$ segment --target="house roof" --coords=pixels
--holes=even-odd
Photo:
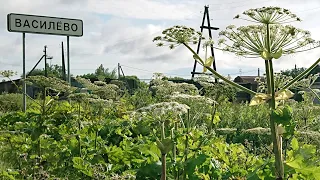
[[[243,83],[247,83],[256,84],[258,83],[254,80],[259,76],[237,76],[234,80],[234,82]],[[261,80],[264,81],[264,77],[261,77],[260,75]]]

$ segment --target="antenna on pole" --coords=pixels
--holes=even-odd
[[[120,67],[121,67],[119,62],[117,67],[118,69],[117,68],[118,75],[118,79],[120,79]]]
[[[130,85],[127,79],[121,66],[119,62],[118,65],[118,80],[120,80],[121,76],[122,73],[122,76],[125,82],[126,86],[126,87],[129,91],[129,92],[131,95],[133,91],[132,90],[130,87]]]
[[[47,47],[45,44],[44,48],[44,52],[43,50],[44,54],[45,68],[44,66],[45,73],[45,77],[48,77],[47,68]]]
[[[209,10],[209,6],[204,6],[205,10],[204,11],[203,17],[202,24],[200,27],[201,34],[203,31],[203,29],[208,29],[209,34],[209,38],[212,39],[212,34],[211,30],[216,30],[220,29],[216,27],[211,27],[210,23]],[[195,74],[206,74],[213,75],[210,73],[211,74],[207,73],[195,72],[197,63],[197,61],[195,60],[193,68],[193,71],[191,72],[192,76],[191,80],[192,79],[193,79]],[[214,53],[213,45],[212,44],[210,48],[211,52],[211,56],[213,57],[213,61],[214,60],[212,65],[214,70],[216,71],[216,63]],[[200,36],[197,48],[197,54],[199,54],[201,42],[201,38]],[[204,25],[207,18],[207,26]],[[216,84],[218,81],[218,80],[216,77],[215,80]]]

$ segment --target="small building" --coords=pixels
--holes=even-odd
[[[238,76],[234,79],[234,82],[247,88],[251,90],[256,92],[258,87],[258,83],[256,82],[256,78],[259,78],[259,76]],[[245,92],[240,91],[240,92],[237,93],[237,97],[238,101],[250,101],[252,97],[253,96]],[[263,82],[265,80],[264,77],[260,77]]]
[[[248,88],[254,91],[257,91],[258,83],[256,82],[256,78],[259,78],[259,76],[238,76],[234,79],[234,83],[235,82],[242,85],[246,85],[247,87]],[[262,81],[265,81],[264,77],[260,77]]]
[[[17,92],[17,86],[16,88],[15,84],[19,86],[20,85],[19,81],[20,83],[20,79],[16,79],[18,80],[13,80],[13,82],[9,81],[4,81],[0,82],[0,95],[2,92],[13,93]]]

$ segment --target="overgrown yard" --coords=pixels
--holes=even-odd
[[[259,85],[257,93],[233,82],[210,68],[213,57],[203,59],[193,51],[189,44],[197,41],[202,36],[191,28],[180,26],[175,26],[164,31],[162,35],[153,40],[159,41],[158,46],[168,45],[171,49],[181,44],[191,51],[198,63],[225,83],[220,84],[210,83],[210,78],[198,78],[194,79],[204,87],[200,90],[191,84],[181,83],[173,83],[158,75],[147,85],[142,83],[132,96],[119,83],[107,84],[101,81],[92,82],[80,77],[75,79],[89,91],[80,93],[78,89],[58,78],[39,76],[31,76],[27,78],[28,84],[41,88],[38,99],[28,99],[28,110],[22,113],[21,94],[0,94],[0,177],[4,179],[132,179],[145,180],[150,179],[174,180],[197,179],[201,180],[228,179],[240,180],[245,179],[309,179],[320,179],[320,106],[313,103],[319,96],[317,90],[310,87],[320,75],[307,75],[319,63],[320,59],[295,78],[274,73],[272,61],[284,55],[300,51],[302,47],[315,43],[309,36],[308,32],[289,26],[282,26],[281,23],[299,19],[286,9],[270,7],[246,11],[244,15],[261,24],[237,28],[231,26],[221,33],[228,40],[220,40],[221,49],[243,56],[259,56],[266,66],[265,82],[258,79]],[[232,101],[237,91],[243,91],[253,95],[250,103]],[[293,90],[297,90],[304,97],[301,102],[293,100]],[[5,71],[0,74],[8,78],[12,75],[12,71]],[[213,44],[210,39],[205,44],[205,49]]]
[[[162,163],[165,163],[167,179],[274,179],[274,161],[269,126],[268,109],[266,105],[251,106],[247,103],[233,103],[227,100],[235,93],[222,90],[228,88],[228,84],[218,87],[206,86],[206,96],[200,96],[198,90],[192,85],[182,83],[177,85],[166,80],[153,79],[151,89],[156,94],[153,96],[148,86],[143,86],[135,92],[132,96],[111,85],[107,85],[101,82],[93,84],[86,80],[79,77],[79,81],[92,90],[93,94],[78,93],[69,95],[70,101],[60,101],[53,97],[47,96],[46,100],[39,99],[28,101],[28,109],[26,114],[16,110],[21,109],[21,96],[7,94],[0,96],[1,101],[11,96],[11,105],[2,109],[1,121],[1,176],[5,179],[21,179],[25,178],[50,179],[160,179],[161,175]],[[312,94],[306,94],[304,102],[289,101],[290,109],[288,116],[293,117],[290,121],[295,131],[283,137],[283,146],[286,177],[299,177],[307,179],[317,179],[319,170],[320,107],[312,104]],[[56,78],[54,87],[50,85],[50,89],[71,90],[75,90]],[[33,84],[40,86],[46,77],[32,77]],[[202,80],[200,83],[210,85]],[[217,102],[212,97],[219,99]]]

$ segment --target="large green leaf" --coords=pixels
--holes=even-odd
[[[80,157],[75,157],[72,159],[73,163],[73,167],[79,170],[84,174],[90,177],[93,177],[93,170],[89,163],[85,161]]]
[[[292,119],[292,108],[289,106],[285,106],[283,107],[279,107],[275,110],[273,110],[271,115],[278,124],[282,124],[287,125],[285,124],[290,124],[290,122]]]
[[[189,176],[193,176],[196,168],[197,167],[201,166],[206,160],[208,157],[208,156],[204,154],[201,154],[197,156],[197,157],[189,159],[186,163],[186,169],[185,169],[188,175]]]
[[[295,138],[293,138],[291,142],[291,146],[294,151],[298,150],[299,149],[299,145],[297,139]]]
[[[137,170],[136,178],[139,179],[151,180],[156,179],[160,179],[161,175],[161,162],[154,162],[156,163],[148,164],[146,165],[141,167],[141,168]]]

